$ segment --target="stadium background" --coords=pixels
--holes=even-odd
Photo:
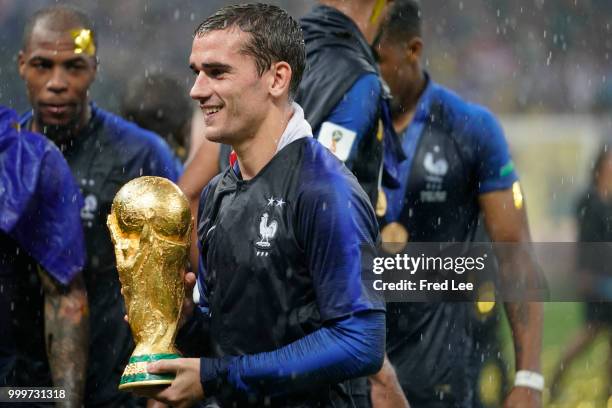
[[[467,99],[486,105],[500,116],[524,187],[533,238],[541,242],[575,241],[574,210],[577,198],[586,188],[595,153],[603,141],[612,140],[612,0],[426,0],[422,3],[425,25],[425,66],[435,80],[454,89]],[[174,75],[184,83],[186,93],[193,78],[187,65],[192,31],[202,19],[217,8],[232,2],[216,0],[149,1],[139,0],[107,0],[98,2],[66,1],[87,11],[93,18],[98,33],[100,65],[97,81],[92,89],[92,98],[104,108],[116,112],[123,91],[131,77],[163,72]],[[11,106],[21,112],[27,109],[25,90],[17,75],[16,60],[25,19],[36,9],[57,2],[38,0],[0,0],[0,104]],[[545,394],[547,407],[612,407],[612,400],[608,400],[606,365],[612,354],[608,341],[602,336],[570,370],[559,399],[551,403]],[[563,347],[582,324],[581,304],[576,303],[546,303],[543,361],[544,374],[551,372]],[[511,366],[513,361],[508,327],[502,323],[499,334],[503,352],[501,360]],[[274,1],[298,17],[308,10],[315,1]],[[483,373],[485,391],[493,395],[501,386],[494,371]],[[548,276],[549,281],[553,281],[559,276]]]

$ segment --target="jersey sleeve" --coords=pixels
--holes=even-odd
[[[202,246],[205,241],[210,225],[207,213],[206,215],[206,204],[208,199],[212,199],[212,195],[221,176],[217,175],[205,186],[201,194],[198,209],[197,234],[197,245],[199,253],[199,264],[197,278],[197,288],[199,295],[199,300],[196,306],[203,315],[208,315],[209,309],[208,296],[208,292],[206,284],[206,275],[205,260],[203,255],[205,252]]]
[[[219,177],[215,177],[204,188],[201,194],[198,209],[197,234],[197,243],[200,259],[198,266],[196,286],[193,290],[198,292],[197,300],[192,317],[183,326],[178,332],[176,342],[179,348],[185,355],[200,356],[207,353],[209,345],[210,312],[208,291],[206,283],[206,276],[205,261],[202,256],[202,244],[208,225],[205,219],[204,211],[206,202],[209,196],[209,192],[213,189]]]
[[[360,77],[332,110],[329,115],[315,132],[315,137],[349,167],[356,154],[359,143],[376,122],[381,91],[381,84],[377,74],[369,73]]]
[[[468,130],[474,137],[476,168],[480,194],[510,188],[514,182],[518,180],[518,176],[515,170],[506,139],[501,125],[491,112],[482,109],[476,115],[475,119],[469,122],[468,126]]]
[[[301,193],[298,208],[298,239],[304,250],[308,267],[312,276],[318,306],[322,319],[326,321],[365,310],[384,310],[384,304],[371,287],[365,284],[362,278],[362,268],[368,265],[366,258],[372,253],[378,236],[375,216],[367,198],[361,191],[357,183],[348,182],[346,176],[339,173],[324,182],[312,183]]]
[[[360,313],[329,323],[299,340],[273,351],[244,356],[230,356],[220,359],[201,358],[200,377],[205,393],[214,395],[223,394],[222,389],[227,386],[236,391],[259,398],[278,395],[322,384],[333,384],[344,380],[373,374],[379,370],[383,361],[385,336],[385,313],[372,311]]]

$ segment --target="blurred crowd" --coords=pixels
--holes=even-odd
[[[612,3],[605,0],[564,0],[546,1],[472,0],[451,2],[444,8],[441,1],[424,1],[423,6],[425,17],[425,37],[430,40],[428,67],[436,76],[468,98],[484,104],[499,112],[588,112],[609,108],[612,95],[610,55],[612,51],[611,29]]]
[[[612,50],[612,2],[605,0],[517,0],[481,0],[459,1],[430,0],[423,2],[425,38],[429,45],[426,51],[426,68],[442,83],[456,90],[468,99],[485,105],[499,113],[537,113],[602,112],[612,104],[612,65],[610,61]],[[159,0],[139,0],[131,1],[109,0],[101,2],[66,1],[81,7],[92,15],[100,37],[100,72],[92,93],[97,99],[105,101],[105,107],[118,113],[121,97],[117,90],[124,89],[131,77],[161,71],[177,76],[188,89],[191,76],[186,64],[189,50],[184,40],[191,36],[196,24],[218,7],[229,2],[221,0],[168,2]],[[0,0],[0,85],[0,103],[23,109],[27,106],[21,83],[10,80],[17,77],[15,57],[18,51],[24,21],[34,10],[55,2],[46,0]],[[313,0],[284,0],[274,2],[298,17],[304,14],[314,4]]]

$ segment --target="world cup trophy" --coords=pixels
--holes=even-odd
[[[115,196],[107,223],[115,249],[116,261],[129,323],[136,347],[120,380],[119,389],[123,390],[138,387],[170,384],[175,376],[146,373],[147,363],[163,359],[171,359],[180,357],[174,345],[184,296],[184,270],[186,263],[192,225],[192,218],[187,198],[174,183],[164,178],[145,176],[133,180],[124,185]]]

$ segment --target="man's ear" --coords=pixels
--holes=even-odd
[[[22,79],[25,79],[25,74],[26,58],[25,54],[23,50],[20,50],[18,54],[17,62],[18,64],[18,68],[19,74]]]
[[[291,79],[293,74],[291,67],[288,63],[284,61],[273,63],[270,72],[272,76],[271,78],[269,90],[272,95],[276,97],[280,96],[284,93],[288,94],[290,86]]]
[[[415,62],[421,59],[422,54],[423,50],[423,40],[419,37],[413,37],[406,45],[406,49],[407,57],[411,62]]]

